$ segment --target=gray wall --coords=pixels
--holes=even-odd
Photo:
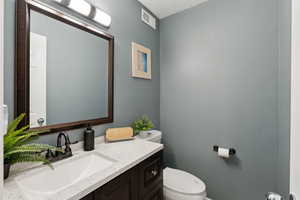
[[[115,96],[114,109],[115,119],[113,124],[102,125],[96,128],[97,135],[102,135],[107,127],[112,127],[127,126],[131,124],[133,120],[141,115],[146,114],[153,120],[157,128],[159,128],[159,105],[160,81],[159,58],[159,31],[151,29],[140,20],[140,14],[142,6],[135,0],[92,0],[96,5],[112,16],[112,23],[111,28],[106,31],[115,36]],[[14,56],[14,4],[15,0],[5,0],[5,103],[9,105],[11,113],[13,112],[13,74],[14,64],[13,60]],[[152,80],[135,79],[131,77],[131,42],[134,41],[150,48],[153,54],[153,76]],[[56,134],[39,138],[39,142],[43,142],[51,144],[56,144]],[[82,130],[71,131],[72,141],[82,139]]]
[[[47,58],[46,77],[47,87],[46,91],[47,97],[47,125],[70,122],[107,117],[108,99],[108,41],[54,19],[39,13],[31,11],[31,32],[39,34],[47,37]]]
[[[279,53],[278,42],[278,2],[273,0],[237,0],[225,1],[211,0],[199,6],[161,20],[160,28],[161,52],[161,128],[164,134],[164,141],[166,145],[166,161],[171,166],[186,170],[199,176],[207,184],[209,196],[214,199],[229,200],[244,200],[263,199],[265,194],[270,191],[276,191],[276,186],[278,140],[277,133],[278,57]],[[230,161],[219,158],[211,149],[216,144],[226,147],[233,147],[237,149],[237,157]],[[284,97],[284,109],[286,109],[286,98]],[[282,90],[286,89],[285,81]]]
[[[278,0],[279,2],[279,43],[279,60],[278,83],[278,154],[277,177],[277,191],[288,197],[289,191],[290,171],[290,104],[291,74],[291,0]]]

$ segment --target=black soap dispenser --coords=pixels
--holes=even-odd
[[[95,148],[95,132],[92,128],[91,126],[88,126],[84,132],[84,150],[87,151],[93,151]]]

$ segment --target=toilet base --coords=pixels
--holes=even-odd
[[[165,188],[164,189],[164,199],[167,200],[210,200],[206,198],[206,193],[201,194],[197,195],[189,195],[175,192],[169,189]]]

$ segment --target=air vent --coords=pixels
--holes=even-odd
[[[154,29],[156,29],[156,18],[153,16],[148,12],[144,9],[142,9],[142,14],[141,18],[142,16],[142,21],[146,23],[148,25]]]

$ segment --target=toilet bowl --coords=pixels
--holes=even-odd
[[[208,200],[206,192],[206,185],[202,180],[195,176],[187,172],[180,170],[167,167],[163,170],[164,184],[164,196],[165,200]],[[149,131],[151,134],[147,137],[142,137],[138,136],[135,138],[154,142],[161,143],[162,135],[161,131]]]
[[[191,174],[184,171],[179,170],[170,168],[166,168],[163,172],[164,180],[164,195],[166,200],[206,200],[206,187],[204,183],[198,178]]]

